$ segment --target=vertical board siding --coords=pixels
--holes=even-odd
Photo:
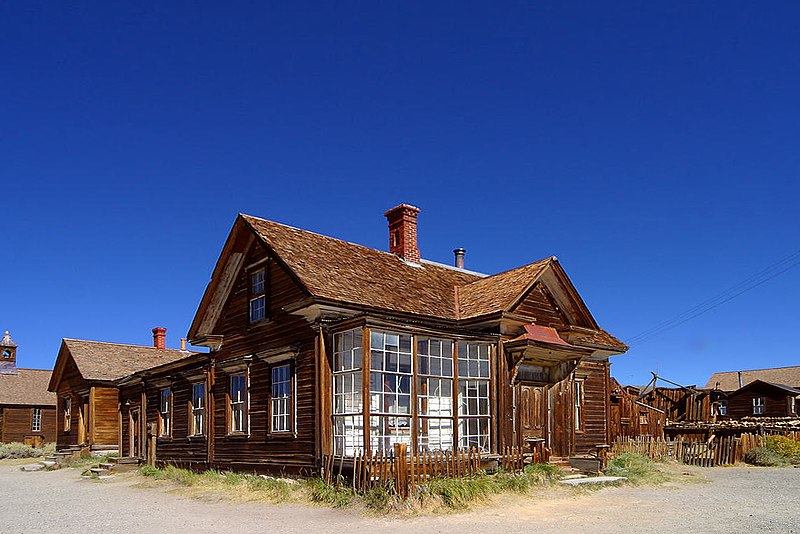
[[[92,445],[118,445],[119,433],[118,402],[119,397],[118,388],[114,387],[93,387],[93,405],[90,409],[91,411],[89,424],[94,426],[93,431],[91,434],[93,436]]]

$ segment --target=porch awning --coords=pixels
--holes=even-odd
[[[554,328],[532,324],[524,325],[524,333],[503,345],[511,360],[512,366],[516,372],[515,378],[519,381],[553,384],[562,380],[577,367],[578,361],[594,352],[590,349],[573,345],[562,339]]]

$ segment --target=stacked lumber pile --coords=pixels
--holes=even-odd
[[[745,417],[738,420],[724,420],[716,422],[691,421],[671,423],[664,428],[670,430],[706,430],[715,431],[722,430],[745,431],[751,430],[773,432],[785,432],[800,431],[800,417]]]

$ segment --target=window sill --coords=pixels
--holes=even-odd
[[[271,432],[267,434],[267,440],[275,440],[279,441],[286,440],[292,440],[297,438],[297,435],[292,431],[288,431],[284,432]]]
[[[207,440],[207,436],[201,434],[199,435],[192,435],[188,436],[188,440],[191,442],[192,441],[205,441]]]
[[[172,436],[158,436],[157,439],[157,443],[170,443],[174,440]]]
[[[248,324],[248,328],[258,328],[265,325],[269,324],[273,322],[271,318],[263,318],[265,319],[260,319],[256,321],[250,322]]]
[[[226,440],[237,441],[241,441],[249,439],[249,434],[240,432],[237,432],[233,433],[229,433],[223,437]]]

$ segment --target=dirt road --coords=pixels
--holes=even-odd
[[[160,490],[132,487],[134,479],[122,477],[106,481],[80,480],[76,470],[24,473],[9,465],[0,465],[0,487],[4,496],[0,509],[0,534],[38,533],[101,532],[105,534],[190,532],[194,533],[335,532],[355,533],[392,530],[393,534],[433,532],[465,534],[519,532],[555,533],[678,532],[754,533],[759,532],[800,533],[800,469],[719,468],[699,470],[709,483],[677,486],[636,488],[608,488],[580,495],[564,490],[543,497],[525,498],[514,496],[505,497],[467,513],[406,518],[367,517],[353,510],[343,511],[297,505],[237,504],[198,501]]]

